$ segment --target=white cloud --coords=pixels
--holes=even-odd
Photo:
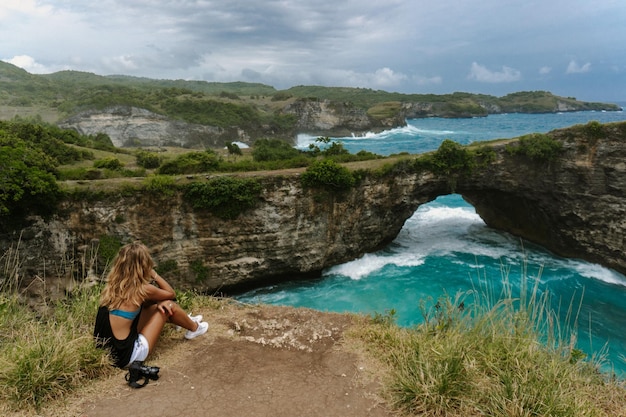
[[[585,73],[589,72],[591,69],[591,63],[588,62],[581,66],[574,60],[571,60],[566,70],[566,74]]]
[[[552,68],[548,66],[544,66],[539,69],[539,74],[544,75],[545,75],[549,74],[552,70]]]
[[[521,72],[513,68],[505,66],[502,67],[502,71],[492,71],[481,65],[475,62],[473,62],[471,66],[470,73],[467,78],[481,82],[492,83],[500,83],[517,81],[521,79]]]
[[[27,55],[19,55],[8,59],[1,59],[4,61],[14,65],[23,69],[30,73],[35,74],[44,74],[54,72],[50,70],[43,65],[36,62],[35,59]]]
[[[399,84],[407,79],[407,76],[401,73],[395,72],[389,68],[386,67],[379,69],[373,74],[372,78],[372,82],[376,85],[382,87],[399,85]]]

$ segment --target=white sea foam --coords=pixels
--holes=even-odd
[[[349,136],[331,138],[335,140],[346,142],[367,140],[393,141],[403,137],[440,136],[451,135],[456,132],[449,130],[443,130],[421,129],[412,124],[408,124],[401,127],[380,131],[382,132],[367,132],[359,135],[353,134]],[[310,144],[315,144],[319,136],[304,134],[297,134],[296,141],[296,147],[299,149],[308,149]]]
[[[354,280],[359,280],[383,268],[387,265],[391,265],[411,267],[419,266],[424,263],[423,258],[415,254],[404,253],[388,256],[376,254],[366,254],[362,257],[341,265],[333,267],[328,270],[327,274],[332,275],[342,275]]]
[[[597,264],[592,264],[574,260],[567,260],[567,266],[572,269],[573,269],[580,275],[588,278],[595,279],[610,284],[624,286],[626,287],[626,277],[614,271]]]

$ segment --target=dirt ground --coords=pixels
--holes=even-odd
[[[62,406],[41,414],[91,417],[136,415],[201,417],[205,416],[240,417],[260,416],[275,417],[352,417],[386,417],[395,415],[386,408],[379,395],[380,385],[373,361],[368,362],[354,343],[343,336],[354,322],[354,316],[324,313],[311,310],[269,306],[246,306],[227,303],[217,310],[193,311],[204,315],[210,326],[207,334],[190,341],[184,339],[182,332],[171,331],[165,334],[157,350],[145,364],[160,367],[159,379],[140,389],[129,388],[124,379],[125,372],[121,370],[105,380],[92,383]]]

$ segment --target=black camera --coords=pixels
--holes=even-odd
[[[158,380],[159,376],[158,375],[160,368],[155,366],[146,366],[143,361],[135,361],[130,364],[128,369],[129,371],[126,376],[126,380],[129,386],[133,388],[140,388],[145,386],[151,380]],[[138,382],[143,379],[143,382]]]

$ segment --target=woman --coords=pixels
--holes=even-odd
[[[189,317],[175,301],[175,290],[153,269],[154,262],[146,246],[140,243],[131,243],[121,248],[114,262],[101,296],[94,332],[98,346],[110,349],[114,364],[121,368],[125,368],[135,361],[144,361],[155,346],[166,321],[187,329],[185,338],[192,339],[205,333],[208,328],[208,323],[202,321],[202,316]]]

